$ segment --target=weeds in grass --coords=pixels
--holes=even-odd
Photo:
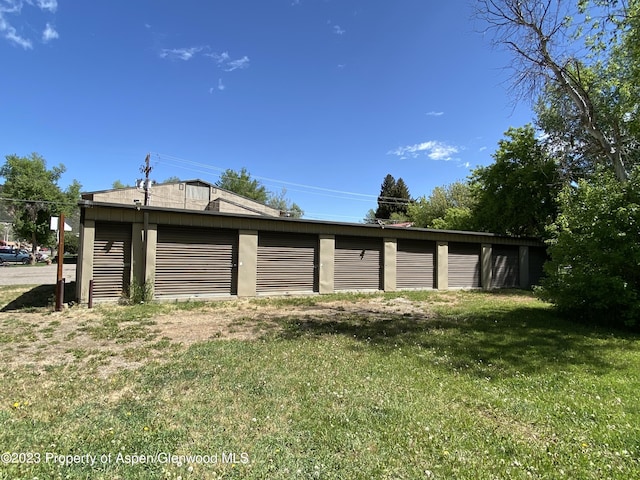
[[[176,455],[215,455],[216,462],[181,461],[132,465],[123,461],[89,465],[7,463],[0,469],[0,478],[261,478],[391,479],[598,478],[635,479],[640,468],[640,411],[637,407],[637,392],[640,387],[640,349],[637,335],[573,325],[556,316],[549,306],[521,292],[508,294],[479,292],[411,292],[359,297],[358,309],[332,309],[329,317],[319,308],[305,315],[287,314],[286,306],[312,306],[306,300],[278,299],[280,330],[252,341],[213,340],[179,350],[167,339],[156,339],[143,346],[128,345],[125,354],[145,365],[136,371],[115,370],[105,379],[93,374],[110,353],[79,348],[74,363],[49,366],[40,371],[0,364],[0,443],[7,449],[71,454],[154,455],[164,451]],[[155,315],[173,311],[174,306],[147,305],[99,307],[105,338],[127,341],[152,329]],[[414,303],[412,313],[382,313],[371,306],[403,299]],[[0,333],[27,328],[13,315],[0,321]],[[275,306],[270,300],[260,299],[253,307]],[[313,297],[314,307],[321,307],[325,297]]]
[[[154,284],[153,280],[145,282],[141,284],[134,277],[129,284],[126,294],[126,303],[134,305],[148,303],[152,301],[154,296],[153,291]]]

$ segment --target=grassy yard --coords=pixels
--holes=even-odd
[[[208,479],[212,478],[297,479],[625,479],[640,478],[640,345],[638,335],[570,324],[554,315],[550,307],[524,292],[411,292],[391,294],[263,299],[250,301],[97,307],[91,311],[77,306],[59,314],[15,301],[29,289],[14,288],[3,292],[0,305],[19,305],[0,312],[0,450],[4,452],[0,478]]]

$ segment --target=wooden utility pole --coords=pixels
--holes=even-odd
[[[140,168],[141,173],[145,174],[144,185],[144,190],[145,194],[144,199],[144,205],[147,206],[149,205],[149,192],[150,182],[149,175],[153,168],[150,165],[150,154],[148,153],[145,159],[145,164],[142,166]]]
[[[58,258],[57,271],[56,292],[55,299],[56,297],[55,310],[61,312],[64,301],[64,284],[63,271],[64,249],[64,232],[65,218],[64,213],[60,213],[58,221]]]

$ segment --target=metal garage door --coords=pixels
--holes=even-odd
[[[155,285],[154,293],[157,297],[182,296],[200,296],[231,295],[235,293],[236,283],[236,265],[238,236],[237,231],[220,229],[164,226],[159,226],[157,239]]]
[[[481,260],[481,248],[479,244],[449,243],[448,248],[448,285],[452,288],[473,288],[481,286]]]
[[[396,263],[396,285],[398,289],[421,289],[434,287],[434,274],[435,242],[429,241],[424,241],[401,239],[398,240]]]
[[[492,245],[492,279],[491,286],[496,288],[513,287],[519,286],[519,246]]]
[[[121,297],[128,288],[130,280],[131,268],[131,250],[132,228],[130,224],[102,223],[97,222],[95,228],[93,271],[93,296],[97,299],[116,299]]]
[[[546,249],[538,247],[529,247],[529,279],[530,285],[539,285],[541,280],[544,275],[543,267],[548,258],[547,257]]]
[[[382,240],[359,237],[341,237],[337,236],[335,242],[334,279],[334,290],[381,290],[381,282]]]
[[[307,293],[317,291],[317,263],[318,237],[315,235],[260,232],[258,240],[257,265],[257,282],[256,289],[257,293],[270,293],[275,292],[290,293]]]

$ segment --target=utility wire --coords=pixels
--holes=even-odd
[[[380,203],[386,204],[413,203],[408,199],[404,199],[396,197],[383,196],[353,192],[292,182],[262,176],[252,175],[252,178],[313,190],[317,190],[317,192],[294,189],[286,189],[289,191],[295,191],[301,193],[320,195],[327,196],[333,198],[362,201],[376,200]],[[164,154],[155,152],[151,153],[156,157],[158,162],[165,165],[210,175],[213,173],[207,170],[219,171],[223,172],[227,170],[223,168]],[[199,167],[199,169],[177,165],[164,160],[165,158],[171,161]],[[331,193],[360,197],[362,198],[356,198],[332,195]],[[200,168],[208,169],[202,171]]]

